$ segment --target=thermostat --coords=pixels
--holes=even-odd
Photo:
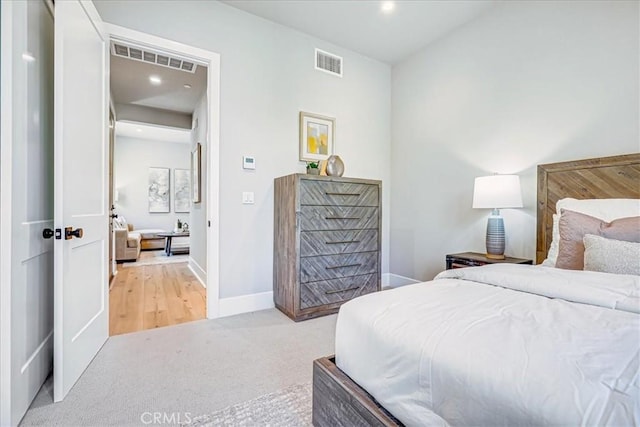
[[[243,169],[254,169],[256,168],[255,163],[255,158],[252,156],[243,156]]]

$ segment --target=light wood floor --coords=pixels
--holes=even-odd
[[[206,318],[206,290],[189,269],[186,263],[179,263],[129,267],[118,266],[118,271],[110,290],[110,336],[178,324]]]

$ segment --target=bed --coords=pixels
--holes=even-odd
[[[336,332],[336,356],[314,361],[313,422],[315,426],[366,425],[637,425],[640,421],[640,277],[631,275],[596,272],[576,272],[553,267],[499,265],[445,271],[434,281],[370,295],[345,304],[339,314]],[[640,199],[640,153],[612,157],[542,165],[538,167],[537,263],[548,259],[552,246],[556,204],[562,199]]]

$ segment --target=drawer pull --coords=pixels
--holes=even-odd
[[[325,291],[325,294],[330,295],[328,294],[333,294],[357,290],[361,287],[359,286],[354,286],[356,287],[352,287],[345,289],[339,290]]]
[[[358,197],[362,194],[358,193],[349,193],[331,192],[327,192],[324,194],[328,195],[339,196],[351,196]]]
[[[359,220],[362,218],[360,217],[325,217],[325,220]]]
[[[358,243],[361,241],[357,240],[346,240],[344,241],[327,241],[324,243],[328,245],[337,244],[343,244]]]
[[[327,270],[343,268],[353,267],[357,267],[363,265],[360,263],[356,263],[354,264],[350,264],[334,266],[327,266],[326,268]]]

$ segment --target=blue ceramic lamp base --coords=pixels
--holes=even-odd
[[[486,235],[486,257],[492,259],[505,259],[504,253],[505,249],[505,235],[504,222],[498,209],[494,209],[488,219]]]

